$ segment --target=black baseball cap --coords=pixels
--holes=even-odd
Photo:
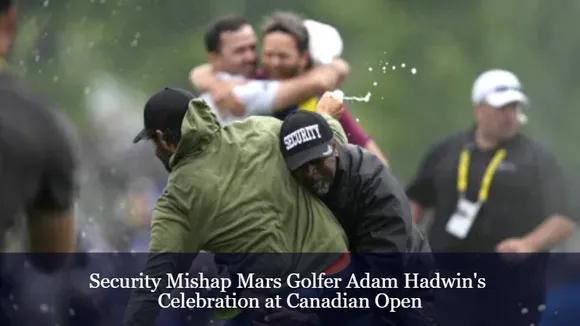
[[[151,138],[156,130],[175,130],[179,131],[181,128],[182,121],[188,109],[190,101],[196,96],[182,89],[176,88],[166,87],[153,95],[146,103],[144,109],[144,128],[133,140],[133,144],[142,140]]]
[[[284,121],[281,127],[280,138],[280,145],[282,154],[289,170],[293,171],[308,162],[317,159],[331,156],[333,152],[332,142],[333,138],[333,132],[325,118],[316,113],[302,110],[298,110],[287,117]]]

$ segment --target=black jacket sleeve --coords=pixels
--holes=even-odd
[[[360,183],[357,190],[357,211],[359,216],[354,217],[358,220],[355,237],[357,252],[380,253],[406,253],[410,243],[412,228],[411,214],[409,204],[403,188],[384,164],[376,156],[364,151],[359,170],[360,176]]]

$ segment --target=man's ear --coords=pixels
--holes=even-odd
[[[156,130],[155,135],[155,140],[154,140],[157,146],[166,151],[173,152],[177,151],[177,144],[171,139],[167,139],[165,133],[159,130]]]
[[[170,144],[169,144],[165,138],[164,133],[160,130],[156,130],[154,136],[155,137],[152,137],[156,145],[160,148],[164,150],[169,151],[171,148]]]

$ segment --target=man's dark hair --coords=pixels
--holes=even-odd
[[[267,18],[261,29],[262,36],[265,36],[270,33],[277,32],[288,34],[295,40],[299,52],[302,53],[308,49],[309,39],[308,32],[301,17],[295,13],[289,12],[275,12]]]
[[[233,14],[221,17],[210,24],[205,34],[204,39],[205,46],[207,52],[218,52],[219,54],[221,44],[220,43],[221,34],[225,32],[231,32],[239,30],[243,26],[249,24],[245,17],[238,15]]]
[[[13,2],[12,0],[0,0],[0,13],[4,13],[6,11],[12,6]]]

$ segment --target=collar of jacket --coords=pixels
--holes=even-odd
[[[186,157],[193,157],[201,155],[219,135],[221,127],[216,116],[211,111],[208,105],[200,98],[196,98],[189,103],[189,107],[186,113],[182,124],[181,137],[176,152],[171,158],[169,164],[171,169],[180,162],[179,161]]]

